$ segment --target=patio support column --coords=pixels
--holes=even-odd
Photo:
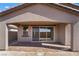
[[[0,50],[7,50],[8,46],[8,32],[6,24],[2,22],[0,22]]]
[[[72,36],[71,49],[74,51],[79,51],[79,22],[77,22],[72,25],[73,33],[72,31]]]
[[[65,45],[71,45],[71,37],[72,33],[70,32],[72,32],[71,28],[71,24],[66,24],[65,27]]]

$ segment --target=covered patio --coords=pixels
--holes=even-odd
[[[13,49],[13,47],[35,47],[39,48],[37,47],[44,48],[52,49],[63,50],[70,51],[71,49],[71,38],[70,40],[71,36],[69,36],[71,33],[71,24],[65,23],[58,23],[43,21],[45,22],[39,21],[41,22],[35,21],[36,22],[31,21],[33,22],[24,22],[10,23],[7,24],[8,28],[8,39],[9,37],[8,42],[9,50],[19,50],[16,48]],[[27,50],[24,49],[20,49],[25,51]],[[38,31],[41,30],[42,30],[41,33]],[[24,37],[23,35],[24,32]],[[12,30],[13,28],[13,32]],[[40,33],[41,35],[39,35]],[[41,28],[43,29],[40,29]],[[49,29],[46,29],[47,28]],[[46,33],[48,34],[45,34]],[[41,37],[42,36],[42,39]]]

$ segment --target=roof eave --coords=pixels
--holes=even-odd
[[[12,13],[19,10],[24,9],[24,8],[30,6],[31,5],[38,4],[36,3],[25,3],[23,4],[18,6],[5,11],[0,13],[0,17],[5,16],[8,14]],[[79,16],[79,12],[73,10],[68,8],[66,8],[62,6],[58,5],[55,3],[44,3],[47,5],[51,7],[53,7],[57,9],[61,10],[65,12],[67,12],[74,15]],[[63,3],[66,4],[68,3]],[[61,4],[63,4],[62,2]]]

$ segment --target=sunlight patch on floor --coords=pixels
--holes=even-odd
[[[64,47],[67,48],[65,47],[70,48],[70,46],[61,45],[57,44],[51,44],[47,43],[43,43],[41,44],[45,46],[49,46],[60,47]]]

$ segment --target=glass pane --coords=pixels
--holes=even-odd
[[[39,41],[39,27],[33,27],[33,41]]]
[[[50,30],[46,28],[40,28],[40,32],[50,32]]]
[[[47,38],[51,38],[51,32],[47,32]]]
[[[40,32],[40,38],[46,38],[46,32]]]
[[[47,27],[47,31],[48,29],[47,34],[47,38],[51,38],[52,30],[52,28],[51,27]]]
[[[39,30],[40,34],[40,38],[46,38],[46,33],[47,29],[45,27],[41,27]]]
[[[43,41],[49,41],[53,40],[53,28],[51,27],[33,27],[33,41],[40,41],[38,40]]]

